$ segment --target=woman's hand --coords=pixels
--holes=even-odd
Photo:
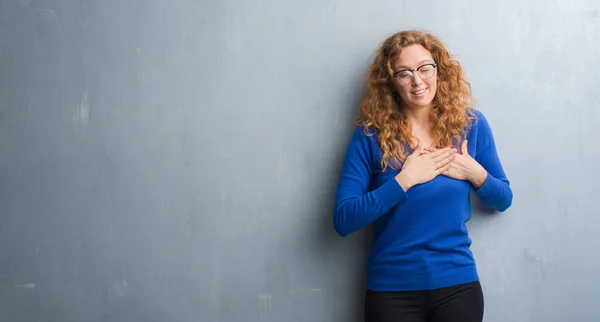
[[[414,152],[406,159],[400,172],[396,177],[396,179],[403,189],[406,191],[415,185],[427,182],[433,179],[438,175],[443,173],[448,170],[457,150],[452,148],[439,149],[435,151],[428,151],[424,150],[418,145]]]
[[[473,186],[477,189],[481,187],[487,178],[487,171],[474,159],[469,154],[467,148],[467,140],[462,142],[461,153],[457,154],[449,165],[448,169],[443,172],[443,175],[459,180],[466,180],[472,183]],[[429,148],[425,148],[426,153],[436,153],[442,149]]]

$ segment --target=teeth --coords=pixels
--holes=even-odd
[[[416,95],[422,94],[425,90],[426,89],[422,89],[422,90],[414,92]]]

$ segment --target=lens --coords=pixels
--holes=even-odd
[[[434,73],[434,67],[430,65],[425,65],[427,66],[422,66],[419,70],[419,76],[423,79],[428,79],[432,77]]]
[[[397,82],[398,81],[401,85],[405,85],[411,82],[412,80],[412,72],[408,71],[404,71],[396,75]]]

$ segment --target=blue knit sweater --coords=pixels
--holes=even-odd
[[[467,134],[469,154],[488,171],[487,179],[479,189],[475,189],[470,182],[451,178],[441,175],[426,183],[414,186],[405,192],[395,179],[398,172],[389,169],[382,173],[380,165],[381,151],[378,146],[375,135],[365,136],[362,127],[357,127],[348,145],[334,201],[333,224],[338,234],[344,237],[373,223],[373,241],[367,265],[367,288],[371,290],[428,290],[479,280],[475,261],[470,250],[471,241],[465,224],[471,217],[470,191],[475,191],[484,204],[497,211],[505,211],[512,204],[512,191],[497,153],[493,135],[487,120],[481,112],[476,110],[477,119]]]

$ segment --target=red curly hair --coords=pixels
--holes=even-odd
[[[390,36],[378,47],[375,58],[369,68],[365,94],[362,100],[359,113],[356,119],[356,124],[364,128],[365,134],[373,136],[372,129],[376,131],[380,148],[382,152],[381,165],[384,171],[386,168],[399,169],[407,156],[407,146],[414,150],[411,138],[411,128],[403,111],[401,100],[394,86],[392,63],[400,54],[403,48],[415,44],[420,44],[430,52],[437,65],[437,87],[435,96],[432,103],[433,107],[431,113],[433,145],[438,147],[453,146],[457,148],[475,117],[474,111],[475,101],[472,96],[470,84],[465,80],[461,66],[458,61],[453,58],[444,44],[434,35],[415,30],[409,30],[396,33]]]

